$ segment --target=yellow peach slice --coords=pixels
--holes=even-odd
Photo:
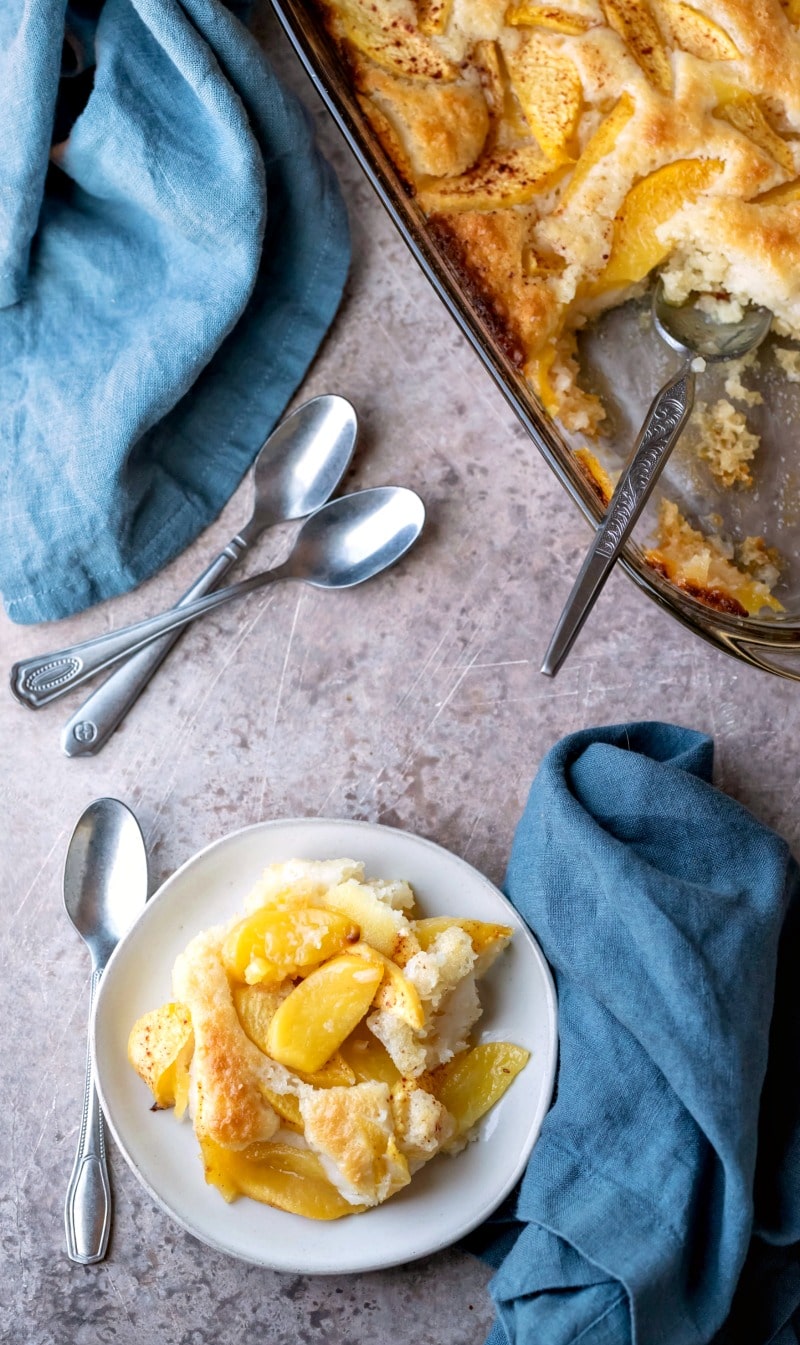
[[[416,1031],[424,1026],[425,1015],[417,989],[394,962],[363,942],[358,942],[350,947],[349,952],[363,957],[381,968],[382,978],[375,993],[372,1003],[376,1007],[395,1014]]]
[[[343,954],[329,960],[298,984],[281,1004],[270,1021],[267,1036],[267,1052],[271,1058],[291,1069],[312,1072],[320,1069],[330,1058],[368,1010],[383,975],[383,968],[358,956]]]
[[[625,91],[588,141],[576,163],[559,204],[561,210],[582,184],[596,164],[609,155],[615,147],[620,133],[634,113],[635,105],[633,97]]]
[[[327,909],[338,912],[347,918],[360,929],[362,939],[387,957],[394,958],[400,950],[406,950],[409,956],[418,949],[407,918],[402,912],[379,900],[368,886],[355,880],[348,880],[330,889],[325,896],[324,903]]]
[[[133,1025],[128,1042],[128,1057],[131,1064],[153,1093],[156,1105],[161,1108],[175,1107],[177,1115],[183,1115],[188,1097],[188,1070],[194,1048],[194,1037],[189,1009],[181,1003],[170,1002],[144,1015]]]
[[[800,179],[795,179],[789,182],[783,183],[767,191],[752,199],[752,204],[763,205],[784,205],[800,200]]]
[[[458,67],[444,56],[414,25],[410,19],[398,14],[385,29],[375,20],[369,0],[336,0],[336,26],[340,36],[344,37],[359,51],[383,67],[410,79],[450,81],[457,79]]]
[[[563,165],[556,165],[544,158],[538,146],[522,145],[485,157],[477,166],[461,176],[421,185],[418,194],[421,203],[427,212],[489,211],[527,203],[554,184],[565,170]]]
[[[232,990],[235,1007],[245,1033],[257,1047],[267,1055],[267,1037],[269,1025],[276,1010],[291,991],[291,984],[283,984],[279,987],[260,985],[235,985]],[[302,1081],[318,1088],[352,1085],[356,1081],[353,1072],[337,1051],[321,1069],[311,1073],[296,1071]]]
[[[691,54],[701,59],[711,61],[723,61],[737,59],[741,53],[727,32],[712,20],[682,0],[657,0],[675,43]]]
[[[591,20],[585,16],[565,10],[558,6],[539,3],[534,0],[520,0],[520,2],[510,4],[506,10],[505,21],[511,26],[531,25],[544,27],[556,32],[572,35],[578,35],[586,31],[591,25]]]
[[[628,194],[616,218],[609,261],[598,280],[596,289],[601,292],[614,287],[639,282],[668,255],[669,248],[658,239],[656,230],[684,205],[699,196],[725,167],[720,160],[687,159],[675,161],[658,169],[636,183]]]
[[[419,1080],[419,1084],[434,1094],[455,1120],[458,1134],[463,1136],[500,1099],[529,1058],[529,1051],[510,1043],[488,1042],[462,1053]]]
[[[274,984],[290,977],[302,974],[324,961],[358,937],[358,928],[342,914],[311,906],[292,909],[261,908],[234,925],[225,938],[221,952],[228,977],[251,984],[264,982]]]
[[[608,24],[621,38],[651,84],[666,95],[672,92],[672,71],[669,57],[658,26],[646,0],[600,0]]]
[[[402,1076],[383,1045],[364,1025],[359,1025],[341,1046],[341,1055],[352,1070],[357,1082],[385,1082],[392,1088]]]
[[[554,419],[560,408],[560,399],[553,388],[550,378],[550,373],[555,362],[557,353],[556,346],[552,343],[526,364],[526,375],[547,414]]]
[[[240,1152],[226,1149],[205,1138],[201,1143],[207,1183],[217,1186],[227,1201],[235,1200],[240,1194],[289,1212],[320,1220],[330,1220],[360,1211],[363,1207],[348,1204],[326,1177],[320,1159],[313,1153],[285,1143],[255,1144]]]
[[[498,943],[507,944],[513,933],[512,927],[506,925],[463,918],[441,917],[432,917],[415,921],[413,928],[423,950],[427,950],[439,934],[452,927],[457,927],[465,931],[471,939],[474,951],[479,955]]]
[[[582,84],[575,64],[559,47],[543,36],[532,33],[523,38],[516,47],[503,48],[510,79],[531,129],[545,154],[557,164],[571,160],[569,147],[577,127],[582,104]]]
[[[507,69],[498,42],[489,40],[480,40],[475,44],[472,54],[474,65],[480,76],[481,83],[495,131],[496,143],[508,146],[515,141],[529,137],[530,129],[510,82]]]
[[[747,92],[738,89],[732,90],[721,98],[714,110],[714,116],[726,121],[772,158],[789,174],[794,176],[796,172],[793,153],[788,143],[772,128],[756,98]]]

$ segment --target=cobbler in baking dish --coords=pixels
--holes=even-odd
[[[800,0],[559,0],[316,0],[346,57],[365,113],[451,261],[455,262],[505,350],[522,369],[546,411],[570,431],[596,437],[606,414],[598,397],[579,386],[576,335],[589,319],[641,292],[657,267],[674,302],[698,291],[739,304],[755,302],[772,309],[778,334],[800,338]],[[745,489],[753,445],[723,404],[705,419],[706,458],[724,464],[719,483]],[[749,572],[747,601],[734,598],[742,612],[759,610],[768,602],[769,586]]]

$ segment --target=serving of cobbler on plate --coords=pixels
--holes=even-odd
[[[203,1155],[206,1179],[230,1202],[243,1195],[293,1213],[325,1220],[365,1211],[408,1185],[414,1173],[437,1154],[463,1150],[480,1118],[500,1099],[528,1059],[529,1051],[506,1042],[471,1043],[481,1011],[477,982],[511,941],[510,926],[448,917],[414,918],[414,894],[406,882],[366,878],[363,863],[344,859],[327,861],[290,860],[269,866],[246,902],[247,914],[196,935],[173,967],[175,999],[144,1015],[132,1026],[128,1059],[153,1092],[156,1107],[173,1107],[179,1120],[188,1108]]]

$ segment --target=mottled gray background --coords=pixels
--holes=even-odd
[[[800,689],[746,669],[705,646],[645,600],[624,577],[614,575],[570,661],[555,683],[540,677],[538,663],[589,534],[399,241],[274,24],[261,16],[260,30],[280,69],[312,107],[351,206],[355,261],[345,303],[301,394],[345,393],[358,408],[363,432],[350,484],[407,483],[420,491],[430,510],[425,539],[405,563],[373,585],[340,596],[287,586],[264,591],[205,619],[189,632],[123,727],[97,759],[67,761],[58,750],[58,729],[82,693],[33,715],[0,694],[3,958],[0,1056],[2,1236],[0,1339],[31,1344],[205,1345],[388,1342],[398,1345],[479,1345],[492,1318],[484,1266],[456,1250],[386,1273],[332,1280],[282,1276],[238,1264],[194,1242],[155,1208],[114,1151],[111,1156],[116,1213],[108,1260],[94,1269],[71,1265],[64,1256],[62,1204],[74,1154],[82,1094],[89,960],[61,910],[61,875],[67,841],[81,809],[96,795],[117,795],[137,811],[149,846],[154,883],[215,837],[262,818],[320,815],[379,820],[433,837],[499,881],[532,775],[542,754],[558,737],[580,726],[654,716],[691,725],[716,735],[718,782],[796,842],[798,785],[794,746],[800,721]],[[139,618],[175,599],[248,514],[245,486],[213,527],[181,559],[135,593],[56,625],[21,629],[0,618],[2,665]],[[266,540],[248,563],[261,569],[275,544]]]

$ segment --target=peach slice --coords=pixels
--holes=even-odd
[[[335,16],[338,35],[345,37],[356,49],[383,67],[410,79],[451,81],[457,79],[458,67],[444,56],[416,27],[410,14],[406,17],[399,13],[393,19],[391,24],[384,28],[375,20],[369,0],[337,0]]]
[[[465,1134],[502,1096],[529,1059],[530,1052],[511,1043],[487,1042],[461,1053],[428,1075],[422,1077],[418,1082],[434,1095],[454,1118],[459,1136]]]
[[[291,990],[291,985],[276,987],[259,984],[255,985],[237,985],[233,987],[233,999],[242,1026],[247,1036],[261,1050],[267,1055],[267,1037],[270,1023],[277,1009]],[[303,1082],[318,1088],[353,1085],[356,1081],[354,1073],[339,1052],[335,1052],[322,1068],[312,1073],[296,1071]],[[275,1110],[282,1111],[276,1105]]]
[[[633,97],[625,91],[588,141],[577,162],[559,203],[560,211],[580,187],[596,164],[612,152],[621,132],[634,113],[635,105]]]
[[[131,1064],[150,1089],[159,1108],[175,1107],[176,1115],[183,1116],[188,1099],[189,1066],[194,1048],[194,1037],[189,1010],[183,1003],[170,1002],[144,1015],[133,1025],[128,1042],[128,1057]]]
[[[362,939],[387,957],[393,958],[401,949],[409,956],[418,949],[407,918],[403,912],[392,907],[377,898],[368,886],[355,880],[348,880],[330,889],[324,899],[326,908],[348,918],[360,930]]]
[[[582,104],[582,84],[575,64],[558,46],[545,37],[532,33],[522,39],[517,47],[503,50],[512,86],[517,95],[526,119],[543,151],[555,164],[570,161],[569,146],[577,127]]]
[[[728,122],[772,158],[792,177],[796,174],[794,156],[788,143],[772,128],[756,98],[745,91],[731,88],[723,94],[714,110],[714,116]]]
[[[358,956],[344,954],[330,959],[298,984],[281,1004],[270,1021],[267,1036],[267,1052],[271,1058],[291,1069],[309,1073],[319,1070],[330,1058],[367,1012],[383,975],[383,968]]]
[[[326,1178],[320,1159],[313,1153],[285,1143],[254,1144],[242,1151],[230,1150],[204,1138],[201,1142],[206,1181],[217,1187],[229,1202],[243,1195],[289,1212],[320,1220],[330,1220],[361,1211],[364,1207],[353,1205],[346,1201]]]
[[[800,179],[795,179],[789,182],[783,183],[767,191],[752,199],[752,204],[763,205],[785,205],[800,200]]]
[[[425,1015],[417,989],[394,962],[362,941],[353,945],[349,951],[380,967],[382,972],[382,978],[375,993],[372,1003],[376,1007],[395,1014],[415,1030],[421,1029],[425,1022]]]
[[[419,199],[427,212],[457,212],[471,210],[486,211],[526,204],[555,183],[565,170],[563,165],[556,165],[544,158],[538,146],[522,145],[486,157],[473,169],[459,177],[445,179],[419,187]]]
[[[340,950],[358,937],[358,928],[344,915],[324,909],[309,906],[292,909],[261,908],[237,923],[225,937],[222,954],[226,972],[231,978],[252,984],[264,982],[274,984],[288,977],[304,974]]]
[[[741,54],[737,46],[725,30],[712,20],[682,0],[657,0],[675,43],[691,54],[701,59],[711,61],[724,61],[737,59]]]
[[[382,1043],[362,1024],[354,1030],[341,1047],[341,1054],[347,1064],[352,1070],[358,1082],[385,1082],[392,1088],[400,1079],[400,1073]]]
[[[662,39],[658,25],[646,0],[600,0],[608,24],[621,38],[651,84],[666,95],[672,92],[672,72],[669,55]]]
[[[468,919],[441,917],[434,917],[414,922],[414,931],[423,950],[427,950],[439,934],[448,928],[455,926],[465,931],[470,937],[477,960],[474,970],[477,976],[483,975],[510,941],[513,934],[512,927],[499,924]]]
[[[417,12],[419,31],[427,35],[438,35],[444,33],[447,27],[452,9],[453,0],[417,0]]]
[[[669,248],[658,239],[656,231],[686,203],[693,200],[706,190],[725,166],[721,161],[710,159],[683,159],[663,166],[636,183],[628,194],[615,221],[610,258],[597,283],[596,290],[601,292],[615,287],[639,282],[668,255]]]
[[[511,26],[531,25],[545,27],[557,32],[569,35],[578,35],[586,31],[591,25],[591,20],[585,16],[565,10],[557,6],[539,3],[534,0],[519,0],[519,3],[511,3],[506,10],[505,21]]]

